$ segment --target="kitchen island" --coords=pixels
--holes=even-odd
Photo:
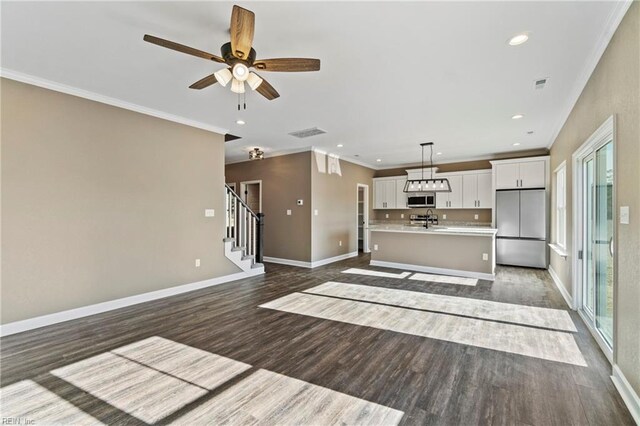
[[[431,273],[491,280],[495,280],[495,241],[497,229],[486,227],[458,226],[432,226],[428,227],[395,224],[369,224],[371,253],[371,265],[403,269]]]

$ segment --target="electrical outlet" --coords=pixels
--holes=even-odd
[[[478,220],[479,219],[479,215],[477,214],[475,214],[474,217],[475,220]]]
[[[292,216],[292,212],[291,209],[287,209],[286,212],[286,214],[290,216],[291,214]]]
[[[482,256],[482,260],[484,261],[488,261],[488,253],[483,253]]]
[[[214,217],[215,215],[215,210],[213,209],[205,209],[205,217]]]
[[[447,215],[445,214],[443,214],[442,217],[443,220],[446,220],[447,219]]]
[[[401,214],[401,219],[404,219],[404,214]]]
[[[319,213],[317,209],[314,210],[314,215],[317,216],[318,216],[318,212]]]
[[[200,267],[201,262],[200,259],[195,259],[195,267]]]
[[[339,241],[339,246],[342,246],[342,241]]]
[[[376,244],[374,244],[374,251],[378,251],[378,245]]]
[[[620,224],[628,224],[630,223],[629,210],[629,206],[621,206],[620,209]]]
[[[388,219],[389,218],[389,214],[385,214],[385,218]]]

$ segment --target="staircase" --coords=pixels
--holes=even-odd
[[[226,237],[223,239],[225,256],[235,264],[243,271],[252,275],[256,275],[264,272],[264,267],[262,263],[263,251],[263,237],[264,215],[261,213],[254,213],[249,207],[229,186],[225,184],[226,196]]]

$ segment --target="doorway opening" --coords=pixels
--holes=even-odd
[[[615,250],[616,232],[615,193],[614,120],[611,116],[573,155],[574,179],[574,260],[573,265],[574,277],[573,290],[576,297],[576,307],[598,343],[611,362],[613,357],[615,300]]]
[[[242,199],[249,207],[254,213],[262,213],[262,180],[255,180],[253,181],[245,181],[240,183],[240,194],[239,194]]]
[[[356,211],[356,225],[358,245],[358,252],[368,253],[370,252],[369,245],[369,233],[368,229],[369,221],[369,186],[364,184],[357,184]]]

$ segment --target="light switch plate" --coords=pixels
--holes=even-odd
[[[443,220],[446,220],[447,219],[447,215],[445,214],[442,215]]]
[[[286,214],[290,216],[291,214],[292,216],[292,212],[291,209],[287,209],[286,212]]]
[[[200,267],[201,262],[200,259],[195,259],[195,267]]]
[[[389,219],[387,218],[389,218],[389,214],[385,214],[385,218]]]
[[[214,217],[215,215],[215,210],[213,209],[205,209],[205,217]]]
[[[488,253],[483,253],[482,256],[482,260],[484,261],[488,261]]]
[[[378,245],[376,244],[374,244],[374,251],[378,251]]]
[[[303,204],[303,199],[299,199],[298,198],[297,203],[298,206],[302,206]]]
[[[630,222],[630,217],[629,206],[621,206],[620,209],[620,224],[629,224]]]
[[[479,219],[479,215],[477,214],[475,214],[474,217],[475,220],[478,220]]]
[[[404,214],[401,214],[401,219],[404,219]]]
[[[318,216],[318,211],[316,208],[314,211],[314,215],[317,216]]]

